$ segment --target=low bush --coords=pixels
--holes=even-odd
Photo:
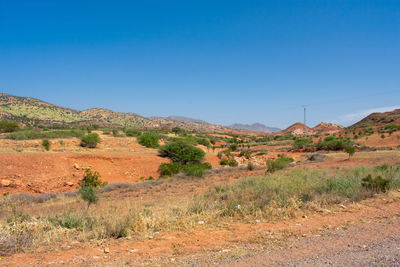
[[[159,147],[159,139],[158,135],[154,132],[146,132],[138,137],[137,139],[139,144],[149,148],[155,148]]]
[[[254,170],[256,168],[254,166],[250,161],[247,166],[247,169],[250,171]]]
[[[297,150],[300,149],[309,149],[313,147],[313,141],[311,137],[307,138],[296,138],[296,139],[293,144],[293,148]]]
[[[385,192],[390,188],[390,181],[389,179],[383,178],[380,176],[373,178],[371,174],[369,174],[369,175],[362,179],[362,186],[376,193]]]
[[[186,142],[179,140],[176,141],[173,141],[165,145],[164,145],[159,148],[159,155],[162,157],[166,157],[170,158],[173,162],[182,164],[183,165],[193,163],[200,163],[206,153],[202,150]]]
[[[43,131],[27,130],[23,130],[25,131],[20,131],[8,134],[6,137],[8,139],[19,140],[38,139],[42,139],[47,138],[45,139],[56,138],[66,138],[75,137],[79,138],[83,136],[84,132],[80,130],[59,130]]]
[[[267,171],[272,173],[278,170],[286,168],[289,164],[290,163],[294,161],[293,158],[285,156],[286,155],[278,155],[278,159],[274,160],[270,159],[267,161]]]
[[[19,129],[19,124],[16,122],[9,121],[5,120],[1,120],[0,123],[0,133],[8,133],[16,131]]]
[[[159,170],[161,177],[170,177],[175,175],[179,173],[182,169],[182,168],[181,164],[177,163],[163,163],[159,166]]]
[[[127,129],[125,132],[126,136],[133,137],[137,137],[141,135],[141,131],[140,131],[136,129]]]
[[[231,185],[218,185],[193,200],[189,209],[193,214],[214,213],[221,217],[244,217],[251,216],[271,219],[294,216],[299,209],[312,208],[345,202],[359,201],[369,197],[378,192],[386,192],[389,184],[396,188],[400,187],[400,168],[394,168],[390,171],[370,168],[357,168],[334,173],[323,170],[297,170],[284,171],[261,177],[245,178]],[[373,174],[363,179],[369,173]]]
[[[99,135],[96,133],[90,133],[85,136],[81,138],[81,145],[82,147],[95,148],[100,141]]]
[[[355,154],[355,148],[354,146],[349,144],[350,145],[346,145],[345,150],[347,154],[348,152],[349,157],[348,159]]]
[[[331,150],[336,151],[345,149],[345,147],[351,144],[350,140],[347,138],[338,138],[334,136],[329,136],[325,138],[324,141],[320,141],[314,146],[319,150]]]
[[[251,157],[251,152],[249,151],[241,151],[239,155],[239,156],[243,157],[243,155],[246,159],[250,159]]]
[[[226,159],[220,160],[220,165],[225,166],[223,165],[227,165],[233,167],[234,167],[238,166],[238,162],[235,159],[231,158],[230,159]]]
[[[50,149],[50,143],[48,139],[44,139],[42,142],[42,146],[44,147],[46,151],[49,151]]]
[[[198,164],[191,164],[184,166],[184,168],[183,169],[185,174],[190,176],[201,177],[205,174],[205,170],[204,167]]]
[[[85,174],[82,180],[81,181],[81,185],[78,192],[83,200],[87,202],[88,204],[87,208],[89,209],[90,205],[93,204],[97,203],[98,199],[98,197],[96,194],[96,190],[101,187],[103,187],[108,183],[103,181],[102,181],[100,176],[98,172],[94,171],[93,173],[90,169],[86,169]]]

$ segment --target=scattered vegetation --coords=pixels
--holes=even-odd
[[[83,136],[84,132],[80,130],[53,130],[49,131],[37,130],[21,130],[23,131],[19,131],[11,133],[6,136],[6,138],[11,139],[18,140],[39,139],[63,138],[67,138],[74,137],[80,138]]]
[[[278,159],[274,160],[270,159],[267,161],[267,172],[274,173],[272,172],[286,168],[289,164],[290,163],[294,161],[293,158],[287,156],[282,154],[283,155],[279,154],[281,155],[278,155]]]
[[[346,153],[350,156],[349,157],[348,159],[355,154],[355,147],[352,145],[348,144],[349,145],[346,145],[345,149]]]
[[[174,141],[160,147],[159,152],[160,156],[170,158],[174,163],[178,163],[183,165],[191,163],[199,163],[204,158],[205,152],[199,148],[195,147],[188,143],[180,140]]]
[[[8,133],[13,132],[19,129],[19,124],[16,122],[4,120],[1,120],[0,123],[0,133]]]
[[[49,151],[50,149],[50,145],[51,145],[48,139],[44,139],[42,142],[42,146],[44,147],[46,151]]]
[[[399,189],[400,183],[400,167],[395,167],[390,170],[363,168],[352,169],[332,174],[322,170],[294,170],[275,173],[270,176],[243,179],[232,185],[218,185],[193,201],[191,205],[191,211],[198,214],[208,213],[214,211],[219,217],[235,217],[252,216],[273,219],[283,217],[294,217],[298,209],[312,208],[316,206],[323,206],[350,201],[359,201],[379,192],[385,192],[391,186]]]

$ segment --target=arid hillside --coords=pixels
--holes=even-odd
[[[163,118],[146,118],[134,113],[123,113],[101,108],[95,108],[82,111],[74,110],[51,104],[34,98],[13,96],[8,94],[0,94],[0,120],[4,119],[17,121],[27,125],[39,125],[56,126],[75,125],[80,126],[84,125],[91,126],[95,125],[99,126],[122,127],[156,129],[166,128],[171,129],[175,127],[179,127],[189,131],[193,130],[207,132],[231,132],[232,130],[222,126],[216,125],[201,121],[181,121],[173,119]]]

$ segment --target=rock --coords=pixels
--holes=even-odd
[[[198,224],[204,224],[205,222],[201,220],[202,221],[198,221]]]
[[[7,179],[3,179],[2,181],[1,179],[1,184],[3,187],[7,187],[11,186],[12,182],[11,181]]]
[[[318,162],[322,162],[326,160],[327,156],[317,153],[313,153],[309,155],[308,154],[308,159],[309,161]]]
[[[303,215],[302,218],[307,218],[307,215]]]
[[[75,162],[73,166],[76,170],[80,170],[80,166],[76,163]]]
[[[107,246],[105,249],[104,247],[104,253],[108,254],[109,252],[110,254],[110,250]]]
[[[66,182],[66,185],[71,186],[75,185],[73,184],[75,183],[68,181],[70,182]]]

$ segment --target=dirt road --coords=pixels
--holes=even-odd
[[[315,235],[294,242],[287,247],[274,251],[266,251],[256,256],[229,262],[223,264],[220,266],[272,266],[276,265],[283,266],[386,266],[400,266],[400,219],[398,213],[395,217],[387,218],[372,222],[365,222],[349,228],[341,228],[332,232],[327,232],[323,234]]]

